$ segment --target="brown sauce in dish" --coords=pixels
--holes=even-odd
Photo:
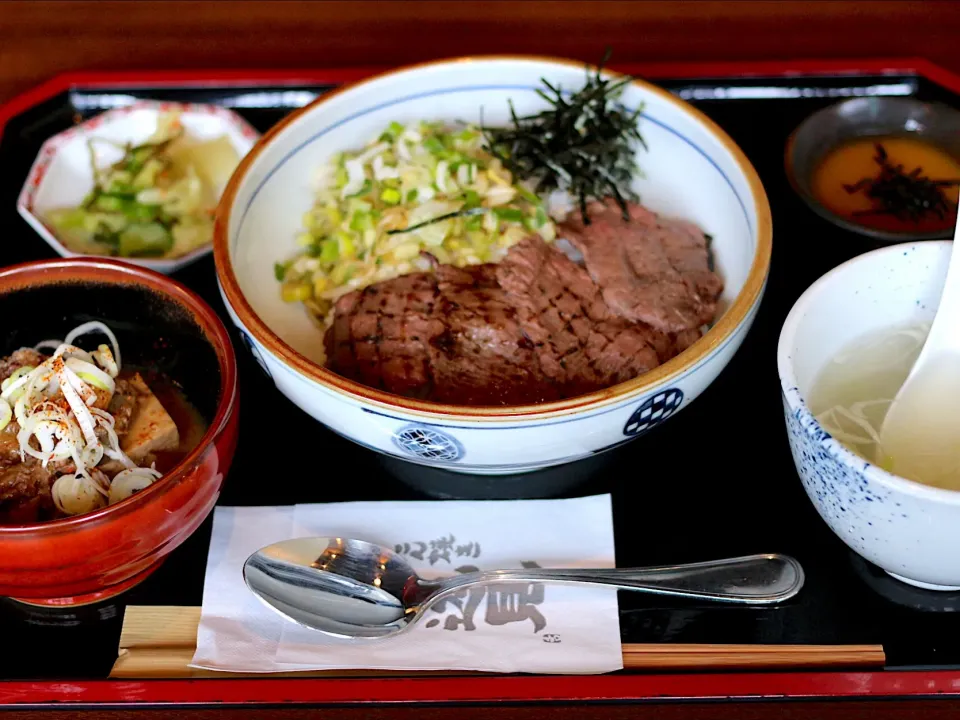
[[[869,229],[888,232],[924,234],[951,230],[956,224],[960,176],[960,161],[945,150],[925,140],[911,136],[863,137],[840,145],[826,155],[813,173],[812,190],[817,200],[836,215]]]

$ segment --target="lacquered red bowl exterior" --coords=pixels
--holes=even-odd
[[[210,371],[201,381],[209,386],[209,427],[198,446],[185,459],[159,481],[125,501],[89,514],[46,523],[0,526],[0,595],[46,605],[77,605],[111,597],[141,581],[200,526],[215,506],[237,445],[238,419],[235,357],[227,331],[213,310],[184,286],[164,276],[142,268],[108,260],[77,258],[28,263],[0,270],[0,300],[24,294],[42,298],[48,293],[66,294],[75,305],[63,313],[97,314],[95,309],[82,310],[98,298],[148,298],[135,313],[145,335],[184,331],[192,336],[204,361],[191,360],[194,366],[208,364]],[[130,312],[130,303],[123,301],[117,313]],[[219,388],[210,380],[219,376]]]

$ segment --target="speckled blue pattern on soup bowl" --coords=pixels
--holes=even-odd
[[[637,156],[643,174],[634,185],[644,205],[657,212],[694,221],[711,235],[714,264],[725,284],[716,321],[704,337],[676,357],[640,377],[594,393],[547,404],[506,407],[453,406],[396,396],[340,376],[325,368],[323,337],[301,306],[282,302],[272,266],[294,252],[302,216],[314,203],[313,179],[318,168],[338,151],[362,146],[392,121],[465,120],[495,125],[509,122],[509,99],[520,116],[543,109],[546,101],[537,93],[543,78],[568,90],[583,86],[583,65],[557,60],[494,57],[451,60],[400,69],[325,95],[310,105],[288,116],[264,136],[236,170],[219,207],[214,246],[218,277],[228,310],[249,348],[281,392],[328,428],[374,451],[419,464],[468,474],[513,474],[581,460],[652,431],[691,404],[729,363],[753,322],[765,288],[772,242],[769,202],[754,169],[731,139],[703,114],[663,89],[638,81],[626,86],[622,100],[629,109],[642,108],[640,127],[649,148]]]
[[[938,306],[952,249],[952,242],[942,241],[892,246],[861,255],[825,274],[800,297],[785,321],[779,340],[778,362],[787,432],[793,457],[806,492],[825,522],[851,549],[900,580],[927,589],[960,589],[960,493],[929,487],[893,475],[855,455],[830,436],[814,418],[804,402],[821,369],[847,344],[865,334],[892,326],[932,320]]]

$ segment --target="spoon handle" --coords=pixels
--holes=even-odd
[[[920,355],[914,364],[914,368],[920,367],[921,361],[927,362],[930,355],[944,351],[960,352],[960,333],[956,332],[957,319],[960,318],[960,254],[955,255],[952,248],[951,256],[944,285],[934,319]],[[953,248],[960,246],[960,217],[954,235]]]
[[[436,594],[431,599],[466,585],[511,582],[542,582],[609,586],[661,595],[677,596],[747,604],[769,604],[785,601],[798,593],[804,583],[804,573],[799,563],[791,557],[775,554],[765,554],[690,564],[644,568],[602,569],[547,569],[497,570],[465,574],[433,583],[427,583]]]

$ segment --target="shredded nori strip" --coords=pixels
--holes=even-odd
[[[488,209],[482,208],[469,208],[465,206],[459,210],[437,216],[410,226],[402,228],[388,230],[386,234],[391,235],[410,232],[432,224],[458,217],[470,216],[482,214],[488,211]]]
[[[585,85],[579,91],[567,94],[542,78],[546,90],[537,91],[552,107],[534,115],[519,118],[510,102],[512,128],[482,128],[489,149],[514,175],[516,180],[536,180],[535,193],[540,194],[559,189],[569,192],[576,198],[584,223],[589,224],[587,202],[613,197],[621,209],[624,219],[629,220],[627,201],[639,201],[631,183],[639,172],[635,160],[635,142],[647,147],[638,129],[642,106],[631,112],[618,102],[623,90],[634,78],[602,78],[601,72],[610,55],[609,48],[593,74],[588,65]]]
[[[900,220],[915,223],[932,214],[944,220],[951,211],[956,211],[957,206],[949,201],[942,188],[960,185],[960,178],[935,180],[923,175],[922,166],[905,173],[904,164],[892,164],[882,142],[875,145],[876,153],[873,160],[882,168],[876,178],[864,178],[853,184],[844,184],[844,189],[851,194],[863,192],[877,204],[874,208],[854,212],[854,216],[875,215],[892,215]]]

